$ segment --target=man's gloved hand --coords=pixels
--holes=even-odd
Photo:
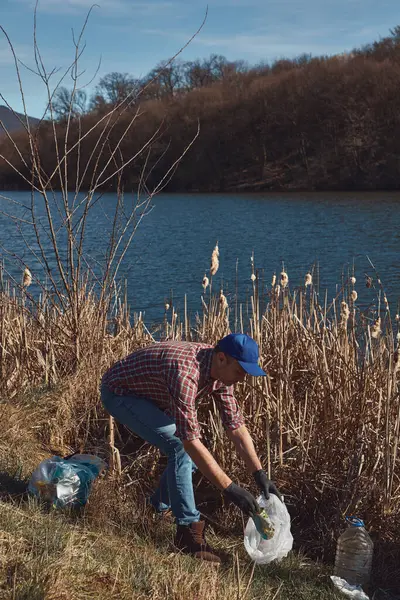
[[[282,497],[279,491],[275,485],[272,481],[268,479],[266,472],[262,469],[254,472],[253,475],[254,479],[258,487],[267,500],[269,497],[270,493],[275,494],[282,502]]]
[[[245,515],[250,515],[261,512],[261,510],[256,500],[251,493],[237,485],[232,482],[223,492],[226,498],[233,502],[237,506],[240,508]]]

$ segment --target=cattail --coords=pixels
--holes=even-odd
[[[371,328],[371,336],[376,339],[380,336],[381,332],[381,320],[380,318],[376,319],[376,320]]]
[[[284,289],[285,289],[288,284],[289,280],[287,273],[284,271],[282,271],[280,275],[280,284],[283,290]]]
[[[371,288],[372,286],[372,278],[368,276],[366,276],[366,286],[367,288]]]
[[[221,288],[219,299],[221,310],[224,310],[228,308],[228,303],[226,298],[224,294],[222,289]]]
[[[279,299],[281,288],[282,287],[278,284],[275,288],[275,296],[277,300]]]
[[[173,314],[174,319],[175,321],[178,317],[178,315],[175,311]]]
[[[206,290],[206,288],[207,288],[209,284],[209,280],[207,276],[206,275],[205,273],[203,280],[202,279],[202,283],[203,289]]]
[[[305,285],[306,287],[310,285],[312,285],[312,275],[309,273],[307,273],[305,277]]]
[[[165,311],[168,311],[170,307],[169,303],[166,302],[165,305]]]
[[[388,312],[389,308],[389,304],[388,300],[386,296],[386,294],[383,295],[383,299],[385,306],[385,307]]]
[[[348,305],[344,300],[341,304],[341,320],[340,325],[342,328],[346,328],[348,319],[349,319],[350,315],[350,311]]]
[[[352,285],[355,285],[356,281],[356,278],[353,276],[349,278],[351,279],[349,280]]]
[[[212,253],[211,260],[210,272],[211,276],[213,276],[217,273],[219,266],[219,252],[218,243],[217,243]]]
[[[250,278],[252,278],[250,279],[254,282],[256,279],[256,275],[253,273],[252,273]]]
[[[354,289],[351,293],[351,300],[354,302],[356,302],[358,297],[357,291],[355,290]]]
[[[400,321],[400,315],[398,314],[396,314],[395,317],[395,319],[397,322]]]
[[[272,278],[271,285],[271,287],[274,287],[276,283],[276,275],[274,274]]]
[[[398,341],[400,344],[400,332],[398,332],[396,336],[397,343]]]
[[[29,269],[27,268],[26,267],[23,273],[23,279],[22,286],[25,288],[29,287],[31,285],[32,281],[32,275]]]

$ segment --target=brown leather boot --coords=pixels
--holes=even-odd
[[[178,525],[175,540],[175,546],[183,552],[192,555],[197,558],[210,562],[217,563],[221,563],[221,560],[207,543],[204,536],[205,521],[198,521],[186,526],[184,525]]]

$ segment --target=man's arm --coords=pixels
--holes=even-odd
[[[249,515],[261,512],[257,502],[251,493],[232,482],[232,481],[219,466],[211,454],[198,438],[190,441],[186,440],[183,441],[184,448],[195,463],[203,475],[212,483],[223,492],[226,498],[231,501],[242,510],[244,514]]]
[[[232,482],[232,481],[225,473],[208,450],[201,441],[200,439],[189,440],[184,440],[183,442],[184,448],[203,475],[213,484],[222,491],[226,489]]]
[[[250,474],[251,474],[262,469],[262,466],[255,449],[253,441],[245,425],[233,430],[227,430],[226,433],[233,443],[238,454],[243,459]]]
[[[244,461],[248,470],[252,475],[258,487],[268,500],[270,492],[274,494],[282,501],[282,497],[276,486],[268,477],[266,473],[263,469],[260,461],[256,453],[252,439],[246,427],[244,425],[234,430],[227,430],[227,435],[233,442],[237,452]]]

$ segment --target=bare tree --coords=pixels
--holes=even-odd
[[[152,169],[148,166],[153,144],[157,142],[162,128],[162,124],[154,129],[140,148],[127,155],[122,152],[123,141],[141,116],[140,109],[127,112],[136,93],[136,87],[129,78],[112,75],[102,80],[101,85],[110,103],[109,109],[93,120],[90,126],[83,130],[78,119],[78,127],[75,122],[77,104],[81,95],[79,60],[83,51],[82,40],[92,8],[88,13],[78,37],[74,39],[74,57],[71,64],[52,86],[56,71],[48,71],[43,62],[36,36],[36,8],[34,18],[34,43],[35,73],[47,92],[46,122],[33,129],[27,118],[25,94],[22,84],[20,63],[7,32],[0,26],[14,58],[15,71],[19,82],[25,118],[20,120],[26,134],[28,150],[23,152],[17,142],[7,130],[6,135],[14,150],[19,166],[0,152],[0,157],[31,189],[30,202],[19,206],[18,217],[12,208],[17,204],[12,197],[1,196],[3,213],[14,220],[30,256],[40,265],[42,271],[33,278],[42,287],[43,293],[64,316],[68,337],[73,348],[74,362],[78,366],[81,356],[80,326],[84,301],[88,293],[96,295],[97,326],[91,343],[99,345],[103,344],[108,315],[117,283],[119,269],[138,227],[151,209],[153,197],[166,186],[182,159],[197,137],[200,129],[178,156],[172,159],[157,183],[149,190],[148,179]],[[118,183],[114,213],[110,218],[110,232],[104,242],[104,261],[98,262],[91,260],[86,235],[89,224],[88,216],[101,199],[103,190],[112,180]],[[140,181],[132,202],[127,203],[121,184],[122,173],[140,157],[144,157]],[[40,126],[46,126],[57,159],[55,168],[50,172],[44,172],[38,141]],[[20,257],[3,245],[3,252],[14,258],[24,268],[28,267],[29,259]],[[116,141],[112,141],[111,135],[122,115],[126,115],[122,130]],[[68,74],[72,77],[73,86],[68,95],[62,91],[61,85]],[[91,147],[89,160],[81,161],[81,147],[90,140]],[[76,178],[71,182],[70,173],[71,164],[76,170]],[[63,102],[62,108],[63,122],[59,124],[60,98]],[[26,233],[26,226],[34,236],[34,244]],[[90,185],[83,190],[83,184],[89,174]],[[0,92],[0,98],[12,109]]]
[[[70,90],[63,86],[61,86],[55,91],[53,101],[53,109],[55,117],[59,119],[67,119],[71,111],[73,118],[81,116],[87,111],[87,93],[83,90],[77,90],[75,94]]]
[[[183,87],[185,75],[185,69],[184,64],[178,61],[163,61],[156,65],[144,79],[144,83],[153,81],[153,82],[146,92],[146,97],[151,97],[160,99],[166,97],[173,97]]]
[[[100,79],[99,83],[96,87],[95,92],[91,100],[91,108],[97,110],[115,106],[121,103],[126,99],[129,99],[130,104],[134,104],[139,93],[142,87],[142,82],[127,73],[111,72]]]

